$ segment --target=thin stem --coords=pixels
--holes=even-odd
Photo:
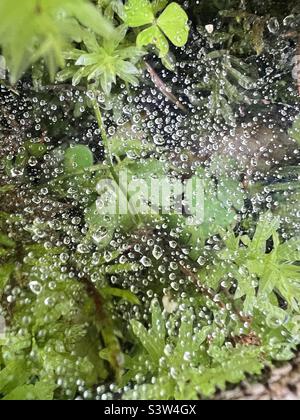
[[[50,180],[40,184],[33,188],[35,189],[39,189],[42,187],[49,185],[55,184],[61,181],[63,181],[69,178],[74,178],[74,177],[83,175],[87,173],[93,173],[103,171],[103,172],[108,170],[109,169],[102,164],[98,164],[81,170],[75,171],[68,174],[65,174],[56,178]]]
[[[114,329],[115,330],[112,318],[106,308],[105,301],[103,297],[94,284],[90,280],[87,276],[80,276],[78,272],[75,270],[76,277],[84,286],[89,296],[93,302],[95,306],[95,316],[97,323],[97,325],[101,333],[105,346],[109,351],[109,356],[110,362],[116,374],[117,380],[120,378],[121,371],[123,367],[120,361],[120,354],[122,353],[119,341],[117,337],[114,333]]]
[[[0,85],[4,86],[4,88],[16,95],[19,96],[20,96],[20,93],[12,86],[8,84],[5,80],[1,79],[0,80]]]
[[[107,135],[104,125],[102,116],[100,108],[98,103],[95,97],[94,97],[93,101],[92,101],[95,114],[98,125],[101,135],[104,147],[108,161],[110,167],[113,167],[113,159],[111,154],[109,141]]]
[[[125,197],[129,206],[129,210],[133,220],[135,224],[140,224],[140,220],[139,216],[135,214],[135,210],[131,202],[131,198],[127,188],[122,185],[120,178],[118,174],[115,170],[114,165],[113,158],[111,153],[109,140],[107,135],[99,105],[96,99],[96,95],[94,91],[94,97],[92,101],[96,119],[99,127],[104,147],[105,151],[105,156],[108,162],[110,172],[112,177],[118,186]]]

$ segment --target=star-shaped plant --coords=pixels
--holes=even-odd
[[[157,0],[152,3],[148,0],[128,0],[128,1],[125,7],[125,23],[130,27],[139,27],[151,24],[151,25],[140,32],[137,38],[137,45],[141,47],[151,44],[155,45],[159,51],[160,57],[164,57],[168,54],[169,48],[168,38],[175,46],[182,47],[187,43],[189,31],[188,21],[188,17],[184,10],[176,3],[171,3],[164,9],[167,3],[165,0]],[[164,11],[156,19],[156,14],[162,10]]]
[[[139,71],[136,65],[140,59],[145,53],[141,48],[135,45],[130,45],[124,41],[127,30],[126,26],[122,25],[116,29],[117,36],[110,39],[104,39],[99,42],[94,33],[86,32],[83,41],[87,51],[74,49],[66,54],[66,59],[75,61],[74,65],[71,65],[58,74],[58,80],[61,81],[71,78],[73,85],[78,85],[82,79],[86,78],[89,83],[95,82],[103,91],[106,95],[110,94],[112,87],[116,82],[117,77],[135,86],[138,82],[137,76]]]

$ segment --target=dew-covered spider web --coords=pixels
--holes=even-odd
[[[0,50],[0,184],[0,399],[78,399],[93,400],[142,399],[189,399],[214,398],[220,391],[237,385],[246,378],[260,383],[265,369],[294,358],[300,342],[300,189],[299,14],[291,7],[288,14],[274,6],[253,6],[243,0],[234,11],[230,1],[181,1],[177,16],[189,15],[189,38],[184,47],[179,47],[181,32],[174,39],[166,22],[169,11],[159,12],[154,48],[143,39],[145,52],[139,55],[134,66],[118,44],[113,57],[122,57],[116,77],[90,68],[96,65],[92,38],[85,47],[79,40],[74,42],[77,51],[67,57],[67,74],[52,80],[45,69],[49,62],[39,61],[16,82],[11,83],[4,50]],[[165,38],[169,40],[169,52],[161,59]],[[131,31],[125,41],[130,43],[137,32]],[[99,53],[104,61],[108,50]],[[74,75],[76,65],[83,69]]]

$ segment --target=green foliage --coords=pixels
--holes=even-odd
[[[4,366],[0,372],[0,394],[4,395],[4,399],[52,399],[54,394],[60,398],[74,398],[77,387],[74,378],[82,378],[89,387],[107,377],[107,371],[104,363],[99,354],[105,349],[106,358],[115,369],[121,369],[118,365],[121,353],[113,324],[109,311],[114,299],[125,301],[131,304],[139,304],[137,297],[129,291],[110,287],[101,287],[88,283],[80,283],[76,277],[72,279],[62,273],[64,264],[68,261],[69,256],[63,248],[52,249],[44,256],[44,246],[36,245],[27,248],[28,256],[23,266],[19,268],[19,272],[26,273],[26,278],[21,280],[27,284],[22,286],[25,301],[17,301],[14,310],[14,319],[8,335],[0,346]],[[14,267],[2,267],[3,275],[10,275]],[[107,262],[104,258],[94,269],[106,266]],[[20,334],[15,334],[21,328],[24,318],[28,321]],[[73,265],[81,266],[79,255]],[[130,268],[122,267],[122,271]],[[112,272],[117,268],[113,265]],[[1,285],[2,291],[5,285]]]
[[[299,306],[300,296],[299,291],[300,271],[297,262],[300,258],[299,247],[299,240],[293,240],[280,244],[279,236],[277,232],[280,226],[280,219],[267,214],[259,222],[252,240],[248,236],[236,237],[231,233],[225,241],[226,248],[218,254],[220,259],[215,270],[205,270],[209,280],[209,286],[217,290],[224,279],[228,278],[228,274],[237,281],[237,288],[235,294],[235,299],[244,299],[243,308],[244,312],[252,314],[254,308],[270,310],[270,314],[266,314],[266,319],[273,318],[277,314],[279,318],[278,322],[284,321],[287,314],[276,305],[277,309],[272,307],[277,293],[288,305],[289,309],[299,312]],[[273,242],[273,248],[271,252],[267,252],[267,244],[270,238]]]
[[[252,110],[258,107],[259,102],[267,100],[272,104],[298,102],[296,84],[294,89],[288,90],[293,83],[292,79],[294,52],[289,46],[288,32],[295,41],[297,34],[298,11],[289,3],[290,10],[294,10],[288,19],[282,2],[280,7],[278,2],[241,2],[233,0],[223,1],[213,1],[201,0],[191,7],[192,11],[192,17],[197,23],[198,38],[188,46],[194,51],[193,58],[190,53],[183,61],[186,69],[184,73],[193,80],[191,91],[189,97],[192,104],[206,117],[212,117],[222,124],[224,120],[228,125],[233,126],[241,114],[244,115],[244,110]],[[275,79],[265,71],[275,68],[281,70]],[[284,50],[288,51],[288,56],[283,60],[279,53]],[[198,83],[197,94],[194,88],[195,76]],[[262,86],[264,94],[260,95]],[[268,61],[268,66],[263,65]]]
[[[255,87],[255,80],[252,68],[242,60],[231,55],[229,50],[216,50],[204,55],[200,66],[195,69],[191,68],[196,82],[195,91],[202,99],[198,99],[198,95],[193,99],[193,103],[198,106],[204,106],[211,115],[219,116],[223,119],[230,125],[234,125],[236,119],[235,110],[238,105],[245,104],[251,104],[251,92]]]
[[[293,106],[295,102],[291,81],[290,55],[283,55],[281,47],[293,42],[282,37],[274,50],[275,34],[267,29],[273,2],[245,2],[241,11],[239,0],[202,0],[185,4],[186,12],[179,4],[165,0],[99,0],[25,0],[21,2],[1,0],[0,8],[0,73],[5,79],[6,60],[12,84],[25,74],[25,79],[13,88],[3,79],[3,113],[0,117],[0,314],[8,326],[0,341],[0,400],[92,399],[110,389],[128,399],[190,399],[209,398],[229,384],[237,384],[249,375],[258,375],[275,360],[290,360],[300,342],[300,269],[299,214],[299,168],[290,166],[290,156],[275,164],[281,168],[267,171],[273,185],[263,182],[249,185],[243,169],[223,156],[201,158],[204,153],[218,150],[218,137],[234,136],[243,107],[247,116],[243,122],[250,129],[258,114],[268,121],[258,106],[284,98]],[[203,221],[191,219],[188,208],[184,214],[163,215],[160,205],[150,214],[150,202],[137,190],[126,191],[129,183],[138,179],[147,187],[167,176],[192,182],[190,208],[204,204]],[[174,54],[176,74],[165,71],[159,77],[159,61],[147,67],[158,91],[175,100],[175,81],[184,81],[178,92],[190,98],[190,109],[185,116],[155,106],[144,83],[141,90],[137,85],[149,44],[155,46],[164,64]],[[113,203],[113,186],[118,189],[129,211],[105,214],[100,209]],[[194,126],[204,137],[213,133],[203,151],[189,131]],[[290,129],[293,149],[299,141],[299,118]],[[166,136],[166,147],[154,138],[154,129]],[[188,18],[194,27],[187,49],[169,48],[187,45],[189,32]],[[271,67],[277,71],[268,88],[266,74]],[[266,149],[285,146],[272,140]],[[196,189],[194,181],[201,181],[204,194]],[[278,17],[285,18],[280,7],[274,6]],[[224,136],[224,122],[233,128]],[[174,95],[168,91],[170,78],[174,86]],[[297,150],[293,150],[293,163],[297,165]],[[64,80],[72,80],[72,85],[58,85]],[[287,122],[286,110],[278,117]],[[266,148],[259,146],[259,155],[264,154]],[[238,151],[246,150],[241,140]],[[136,86],[131,96],[129,85]],[[195,147],[195,160],[190,156]]]
[[[96,82],[96,86],[100,86],[105,94],[109,95],[117,77],[129,84],[137,85],[139,71],[136,66],[145,53],[141,47],[156,42],[162,57],[167,54],[169,47],[165,34],[175,46],[183,46],[187,41],[189,29],[187,23],[187,15],[177,3],[171,3],[163,12],[154,23],[156,13],[166,6],[166,2],[145,2],[144,8],[140,8],[140,2],[129,2],[124,9],[123,4],[117,1],[106,3],[103,17],[101,7],[95,6],[91,0],[24,0],[18,7],[12,2],[4,0],[1,4],[0,11],[0,45],[9,70],[11,83],[14,84],[31,65],[43,59],[49,71],[51,79],[55,78],[58,68],[64,68],[66,59],[74,64],[69,64],[63,71],[58,74],[58,80],[63,81],[72,78],[73,84],[78,85],[82,79]],[[153,23],[152,27],[140,33],[137,38],[137,45],[134,44],[135,35],[131,33],[126,37],[128,27],[139,27],[147,23]],[[125,20],[125,24],[114,27],[121,20]]]
[[[42,401],[53,400],[55,385],[53,384],[39,382],[34,385],[26,385],[20,386],[16,388],[5,397],[4,396],[3,400],[40,400]]]
[[[68,149],[65,154],[64,161],[64,165],[66,173],[71,173],[79,170],[83,170],[92,166],[94,161],[93,154],[87,146],[82,145],[78,145]]]
[[[232,176],[230,179],[225,173],[220,179],[217,185],[212,175],[212,171],[207,171],[201,170],[195,175],[194,179],[202,182],[203,190],[203,220],[192,224],[185,218],[179,218],[175,215],[170,217],[170,226],[177,226],[181,228],[179,240],[184,246],[188,246],[191,250],[189,255],[192,259],[197,260],[203,248],[205,241],[211,236],[218,234],[223,234],[223,229],[229,229],[236,225],[238,218],[238,213],[243,207],[246,196],[238,179]],[[195,195],[195,206],[202,199]]]
[[[224,246],[212,268],[206,267],[198,271],[199,281],[211,290],[222,290],[214,302],[225,301],[232,295],[232,303],[228,306],[236,309],[236,315],[229,314],[206,303],[214,315],[215,322],[207,324],[193,312],[198,304],[189,309],[180,309],[184,313],[168,315],[162,312],[156,300],[151,305],[152,327],[147,330],[139,321],[131,320],[131,326],[137,341],[136,348],[132,355],[127,355],[125,366],[127,370],[123,378],[123,384],[136,383],[133,390],[125,391],[124,399],[196,399],[213,395],[217,389],[224,389],[227,383],[236,383],[244,379],[247,373],[256,375],[260,373],[264,365],[269,364],[274,357],[279,360],[292,357],[295,334],[299,334],[298,320],[299,308],[299,295],[297,283],[299,279],[299,266],[294,262],[299,260],[299,241],[293,240],[280,244],[278,237],[279,220],[267,214],[259,221],[252,239],[247,236],[237,236],[232,233],[225,235]],[[267,243],[273,237],[273,249],[270,253]],[[277,296],[285,300],[287,306],[284,310]],[[224,344],[229,337],[234,338],[234,345]],[[237,316],[238,311],[246,315],[244,319]],[[238,336],[241,326],[244,331],[244,336]],[[282,335],[275,332],[282,330],[286,331]],[[234,293],[232,288],[233,282],[236,282]],[[290,337],[288,343],[282,336]],[[178,319],[182,320],[178,328]],[[228,316],[232,321],[225,321]],[[245,329],[243,323],[249,324]]]
[[[133,45],[124,42],[127,30],[125,26],[121,25],[116,31],[116,35],[113,39],[104,40],[100,43],[98,42],[95,34],[86,32],[83,37],[84,44],[87,51],[81,50],[74,50],[66,53],[66,58],[75,61],[75,66],[70,66],[58,74],[58,80],[63,81],[71,77],[74,86],[78,85],[83,77],[90,83],[96,80],[95,87],[100,87],[106,95],[109,95],[113,84],[117,82],[116,78],[119,77],[122,81],[135,85],[139,82],[137,78],[139,72],[136,65],[140,59],[144,54],[143,50]]]
[[[169,48],[169,43],[165,36],[176,46],[181,47],[185,45],[188,39],[189,29],[187,22],[188,22],[188,17],[184,10],[176,3],[169,4],[156,20],[155,16],[156,13],[165,6],[166,2],[155,2],[151,4],[149,0],[128,0],[128,1],[125,7],[125,21],[128,26],[133,27],[139,27],[151,24],[151,26],[140,32],[137,38],[137,45],[141,47],[146,46],[150,44],[155,45],[160,53],[160,57],[164,57],[168,54]]]
[[[9,281],[14,269],[14,267],[13,265],[8,263],[1,266],[0,271],[0,295],[4,289],[6,285]]]
[[[257,55],[262,53],[265,47],[264,34],[268,19],[264,16],[262,17],[244,10],[224,10],[220,12],[221,16],[227,18],[232,18],[229,28],[228,33],[218,34],[222,37],[227,37],[227,41],[231,46],[232,51],[242,54],[249,51],[250,52],[254,51]]]
[[[153,400],[168,399],[188,400],[197,399],[201,396],[208,397],[213,395],[217,389],[225,389],[226,383],[237,383],[244,379],[246,373],[259,374],[263,367],[263,355],[262,350],[254,346],[238,346],[234,348],[222,348],[209,343],[208,337],[213,334],[213,327],[194,328],[195,316],[190,309],[181,314],[181,321],[178,334],[168,334],[166,326],[173,321],[164,317],[157,302],[153,302],[151,310],[152,314],[152,327],[148,330],[139,322],[132,320],[131,325],[135,336],[140,343],[140,348],[133,357],[127,356],[125,366],[128,370],[122,381],[126,383],[131,380],[138,381],[133,390],[125,392],[123,399],[149,399]]]
[[[0,7],[0,45],[6,58],[11,74],[11,80],[14,84],[29,66],[41,58],[45,59],[50,75],[54,78],[57,68],[64,65],[63,51],[69,46],[72,41],[81,42],[83,26],[89,28],[102,36],[109,37],[113,36],[113,28],[89,0],[36,0],[12,1],[2,0]]]

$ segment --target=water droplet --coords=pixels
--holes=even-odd
[[[163,251],[161,247],[157,245],[155,245],[153,249],[152,255],[153,255],[156,260],[159,260],[163,255]]]
[[[155,144],[158,146],[163,146],[165,144],[165,140],[164,139],[160,134],[155,134],[157,135],[154,135],[153,139]]]
[[[269,31],[274,34],[278,32],[280,28],[280,23],[279,25],[278,19],[273,17],[273,18],[270,19],[267,24]]]
[[[93,240],[97,243],[101,243],[100,242],[107,238],[108,234],[108,229],[105,227],[100,227],[95,233],[94,232],[92,236]]]
[[[192,359],[191,354],[190,352],[185,352],[183,356],[184,361],[188,361],[187,362],[191,361],[191,357]]]
[[[79,244],[77,247],[77,251],[81,254],[85,254],[89,253],[89,247],[85,244]]]
[[[37,281],[32,281],[29,283],[29,287],[32,292],[37,295],[39,295],[41,293],[42,289],[42,285]]]
[[[140,261],[144,267],[150,267],[152,266],[152,262],[151,261],[148,257],[144,256],[143,256]]]

